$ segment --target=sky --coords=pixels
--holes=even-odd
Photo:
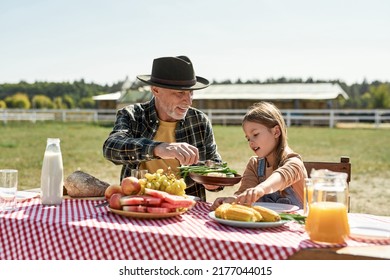
[[[390,1],[386,0],[329,0],[325,1],[293,0],[107,0],[0,0],[0,83],[37,82],[71,82],[83,79],[87,82],[111,85],[128,78],[133,82],[139,74],[150,74],[154,57],[186,55],[192,60],[196,74],[212,81],[261,80],[284,77],[290,79],[340,80],[348,84],[376,81],[390,81]]]

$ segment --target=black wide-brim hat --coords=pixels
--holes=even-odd
[[[193,66],[189,58],[185,56],[179,56],[175,57],[163,57],[154,59],[152,69],[151,75],[138,75],[137,78],[142,81],[150,85],[164,88],[182,90],[195,90],[202,89],[208,87],[210,83],[207,79],[197,76],[196,77],[194,71]]]

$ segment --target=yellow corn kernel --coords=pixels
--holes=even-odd
[[[281,220],[281,218],[279,214],[275,211],[271,209],[264,207],[256,205],[251,207],[253,208],[253,209],[260,213],[263,219],[262,218],[262,222],[276,222]]]

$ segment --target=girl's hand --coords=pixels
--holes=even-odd
[[[244,191],[244,192],[237,196],[235,203],[240,204],[248,205],[252,205],[254,203],[263,196],[266,194],[261,186],[256,186],[258,187],[251,188]]]
[[[224,203],[231,203],[235,201],[235,197],[220,197],[216,199],[210,208],[213,211],[219,206]]]

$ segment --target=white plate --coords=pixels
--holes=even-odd
[[[39,192],[25,191],[17,191],[16,197],[16,201],[20,202],[24,201],[28,199],[34,198],[39,196],[40,194]]]
[[[228,220],[222,219],[215,217],[215,211],[211,211],[213,212],[209,212],[209,217],[213,220],[214,220],[222,224],[235,227],[252,228],[267,228],[278,227],[283,225],[289,221],[284,220],[276,222],[250,222],[238,221]]]
[[[361,225],[350,225],[350,238],[360,240],[390,240],[390,228],[383,228],[379,226]]]
[[[278,203],[264,202],[257,202],[253,204],[256,205],[258,205],[275,211],[279,213],[286,213],[295,211],[299,210],[299,207],[295,205]]]

